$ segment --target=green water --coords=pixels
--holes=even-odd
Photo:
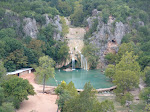
[[[52,78],[47,81],[46,84],[52,86],[57,86],[58,82],[60,85],[61,81],[65,80],[64,81],[68,84],[71,80],[72,81],[77,89],[83,89],[83,88],[85,84],[85,83],[90,82],[93,86],[93,87],[97,89],[102,88],[107,88],[113,86],[113,85],[109,80],[109,79],[105,77],[106,76],[102,74],[100,70],[93,70],[85,71],[87,70],[77,69],[79,70],[75,70],[70,72],[62,71],[63,70],[58,71],[57,69],[55,76],[56,81],[57,80],[57,84],[56,82],[53,78],[52,80]]]

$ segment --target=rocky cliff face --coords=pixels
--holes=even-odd
[[[23,18],[24,24],[25,22],[23,29],[24,32],[26,36],[29,36],[33,38],[37,38],[38,29],[36,20],[34,19],[29,18],[25,18],[24,20]],[[42,26],[46,27],[49,23],[53,24],[56,28],[56,31],[54,33],[53,38],[57,40],[63,40],[63,37],[61,35],[62,29],[62,25],[60,23],[60,19],[59,15],[55,16],[53,20],[51,17],[50,19],[47,14],[43,15],[44,17],[45,15],[46,24]]]
[[[101,66],[101,67],[104,66],[105,61],[104,59],[105,55],[111,52],[112,53],[116,53],[118,50],[118,48],[121,43],[121,41],[124,35],[130,32],[130,28],[128,24],[123,24],[122,22],[118,22],[114,23],[115,20],[116,19],[110,16],[107,24],[105,24],[102,20],[102,18],[98,16],[98,13],[101,13],[99,12],[96,13],[96,10],[92,11],[94,12],[93,16],[88,18],[87,20],[89,29],[92,28],[93,22],[96,18],[98,20],[97,31],[92,34],[92,37],[89,38],[89,42],[93,44],[98,48],[99,48],[99,52],[98,50],[97,55],[99,56],[99,60],[100,60],[102,65]]]
[[[46,17],[46,22],[45,26],[46,26],[50,23],[54,25],[56,28],[55,27],[56,30],[53,35],[53,38],[56,40],[63,40],[63,37],[61,35],[62,30],[62,26],[60,22],[60,16],[58,15],[53,18],[55,19],[49,18],[47,14],[43,15]]]
[[[33,38],[37,38],[37,35],[39,31],[38,24],[34,18],[33,19],[31,18],[23,18],[23,19],[17,15],[17,14],[12,11],[8,10],[8,12],[7,10],[3,19],[8,22],[6,23],[8,24],[4,23],[6,24],[2,24],[2,26],[0,26],[1,29],[1,27],[4,28],[15,27],[16,32],[18,36],[22,37],[25,36],[29,36]],[[59,15],[55,16],[53,19],[48,16],[48,14],[44,14],[43,16],[45,16],[45,21],[46,19],[45,23],[47,24],[42,25],[42,27],[46,27],[50,22],[53,26],[54,24],[55,30],[53,36],[54,39],[59,40],[63,40],[63,37],[61,35],[62,29],[62,25],[60,21],[61,20]]]
[[[29,37],[36,38],[37,36],[38,30],[37,26],[36,21],[35,19],[27,18],[23,19],[23,20],[25,23],[23,30],[26,36],[31,36]]]

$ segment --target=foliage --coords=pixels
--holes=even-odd
[[[63,93],[63,90],[65,90],[67,85],[65,81],[62,81],[60,85],[59,84],[55,90],[55,93],[58,95]]]
[[[0,61],[0,78],[4,76],[5,74],[6,76],[6,68],[5,70],[4,65],[2,61]]]
[[[148,87],[150,87],[150,67],[146,67],[144,70],[145,76],[145,82]]]
[[[3,103],[1,107],[0,105],[0,112],[15,112],[15,110],[12,103]]]
[[[129,43],[125,43],[121,44],[121,47],[120,45],[119,50],[116,56],[116,58],[115,62],[118,63],[119,63],[123,55],[128,51],[129,52],[133,51],[133,53],[135,53],[135,49],[136,49],[134,45],[135,44],[131,42]]]
[[[0,32],[0,37],[1,39],[7,37],[17,38],[16,37],[16,33],[14,29],[10,28],[5,28],[7,29],[1,29]]]
[[[70,6],[68,2],[62,0],[58,0],[57,8],[61,14],[65,16],[69,16],[70,15],[72,11],[72,7]]]
[[[109,64],[106,69],[105,71],[105,75],[110,78],[114,78],[113,77],[115,74],[115,67],[116,66]]]
[[[23,50],[15,50],[15,51],[9,54],[10,55],[6,57],[5,61],[5,65],[8,69],[8,71],[13,71],[20,68],[26,67],[27,63],[27,58],[28,57],[24,56],[24,54]],[[14,70],[9,63],[11,61],[14,66],[15,64],[15,66]]]
[[[64,17],[61,17],[62,29],[62,35],[65,36],[68,32],[69,34],[69,29],[68,25],[67,25]]]
[[[35,56],[39,58],[40,57],[44,55],[44,53],[42,51],[46,49],[45,47],[45,43],[43,41],[35,39],[32,39],[29,44],[28,47],[28,48],[32,49],[35,54]]]
[[[12,97],[14,98],[13,102],[17,109],[18,107],[19,109],[19,103],[23,101],[24,99],[28,100],[28,97],[26,96],[30,95],[34,95],[35,93],[33,89],[33,86],[29,84],[28,80],[23,80],[22,78],[14,77],[9,78],[11,79],[5,80],[3,81],[1,85],[2,88],[3,86],[4,92],[4,96],[7,97]],[[18,105],[17,105],[14,103],[18,102]]]
[[[105,101],[101,103],[99,103],[97,99],[95,94],[96,92],[93,88],[90,83],[86,83],[84,87],[84,91],[79,94],[78,96],[74,97],[71,99],[67,101],[66,101],[64,109],[65,112],[71,112],[69,111],[76,112],[78,111],[79,112],[107,112],[108,110],[112,110],[110,111],[114,112],[114,108],[113,103],[109,101]]]
[[[127,70],[123,71],[115,69],[117,70],[113,78],[114,78],[113,83],[117,85],[117,89],[116,92],[123,93],[126,91],[128,91],[134,88],[134,87],[138,87],[139,82],[139,78],[135,72],[130,70]]]
[[[89,67],[92,68],[92,69],[97,67],[98,61],[98,56],[94,55],[97,53],[97,49],[94,45],[90,44],[89,45],[85,45],[82,50],[83,55],[87,58]]]
[[[45,55],[49,55],[56,63],[59,63],[64,61],[68,58],[69,52],[68,54],[69,49],[66,42],[57,41],[53,39],[53,34],[55,30],[56,32],[55,28],[56,27],[51,24],[48,25],[48,26],[42,29],[41,29],[40,33],[38,37],[38,39],[45,42],[45,45],[43,44],[44,45],[42,49],[41,49]],[[65,28],[64,30],[66,30]]]
[[[132,53],[134,52],[126,52],[122,57],[120,62],[115,66],[115,65],[108,65],[107,69],[106,70],[105,75],[111,78],[113,78],[113,82],[116,86],[117,84],[117,89],[115,91],[117,98],[118,101],[123,105],[125,105],[126,101],[131,101],[133,100],[133,96],[129,93],[130,90],[134,88],[137,88],[139,83],[139,78],[141,75],[141,70],[139,65],[137,61],[136,62],[137,56]]]
[[[74,13],[70,16],[71,18],[71,23],[75,26],[80,26],[82,23],[84,19],[83,17],[84,15],[83,9],[81,4],[78,3],[80,2],[75,2],[75,4]]]
[[[88,32],[87,31],[84,37],[84,41],[88,41],[88,37],[89,39],[96,30],[97,30],[98,20],[99,19],[94,19],[93,21],[92,28],[90,28]]]
[[[137,61],[136,63],[137,56],[133,55],[133,54],[131,51],[130,53],[126,52],[125,56],[124,54],[120,62],[116,65],[115,74],[113,78],[114,78],[114,81],[113,81],[117,86],[117,91],[121,93],[125,93],[123,92],[128,91],[135,87],[137,87],[139,82],[139,77],[141,73],[140,71],[140,67],[138,63]]]
[[[149,104],[150,102],[150,87],[147,87],[143,89],[140,94],[140,98],[145,101],[145,102]]]
[[[128,93],[123,94],[125,95],[117,94],[116,100],[122,104],[120,105],[125,105],[127,101],[133,101],[133,95],[131,93],[127,92]]]
[[[116,60],[115,54],[111,53],[110,53],[106,55],[105,58],[109,64],[111,64],[115,63],[115,58]]]
[[[121,60],[116,66],[116,70],[120,71],[131,70],[129,71],[134,71],[138,77],[139,75],[140,77],[140,72],[141,70],[139,64],[136,60],[138,57],[137,56],[132,53],[134,52],[126,52],[125,55],[122,56]]]
[[[76,88],[75,89],[74,85],[72,81],[67,85],[65,81],[61,81],[63,82],[59,85],[58,86],[55,90],[56,94],[60,95],[59,96],[59,100],[57,100],[57,102],[58,106],[61,111],[62,112],[64,111],[65,102],[78,95]]]
[[[145,112],[149,112],[150,110],[150,104],[147,104],[145,108]]]
[[[36,75],[38,76],[39,82],[42,82],[43,80],[43,94],[45,91],[44,92],[45,88],[45,81],[49,79],[50,77],[54,77],[55,70],[54,69],[54,65],[55,63],[53,59],[48,56],[42,56],[44,57],[40,57],[39,60],[39,67],[38,67],[34,70],[36,70]]]

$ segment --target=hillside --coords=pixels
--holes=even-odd
[[[54,78],[56,82],[55,75],[55,69],[60,69],[68,68],[68,70],[73,71],[69,69],[73,66],[78,69],[86,68],[87,72],[92,69],[100,69],[112,84],[116,85],[117,89],[112,92],[115,97],[114,100],[118,102],[129,110],[130,109],[135,106],[138,111],[140,112],[138,105],[142,103],[141,110],[146,112],[150,111],[150,104],[149,100],[150,90],[150,0],[0,0],[0,94],[0,112],[6,106],[13,108],[19,108],[20,102],[27,98],[28,95],[35,95],[32,85],[27,81],[19,78],[6,76],[6,72],[11,72],[23,68],[28,68],[33,67],[36,71],[36,78],[37,82],[40,78],[45,86],[45,79]],[[57,103],[61,112],[64,108],[68,112],[74,110],[75,112],[78,106],[80,112],[91,112],[104,111],[103,109],[115,111],[114,109],[113,102],[106,101],[101,103],[96,99],[95,92],[93,92],[93,87],[87,82],[82,93],[77,95],[77,91],[72,82],[67,84],[63,81],[57,88],[55,92],[59,96]],[[13,85],[18,83],[22,86],[21,84],[25,84],[25,90],[24,94],[19,94],[25,97],[20,99],[14,95],[8,95],[15,90],[8,91]],[[80,105],[74,106],[76,104],[87,105],[80,108]],[[19,85],[20,91],[24,91]],[[83,104],[79,99],[83,99]],[[9,102],[8,105],[4,102]],[[42,77],[38,76],[40,73]],[[83,65],[83,60],[84,62],[84,68]]]

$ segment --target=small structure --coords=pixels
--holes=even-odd
[[[117,86],[113,86],[113,87],[108,88],[96,89],[97,92],[100,92],[111,91],[117,88]],[[84,90],[82,89],[77,89],[78,92],[82,92]]]
[[[17,70],[13,72],[7,72],[6,76],[7,75],[17,75],[17,76],[29,73],[31,73],[31,70],[34,68],[22,68],[24,69]]]

